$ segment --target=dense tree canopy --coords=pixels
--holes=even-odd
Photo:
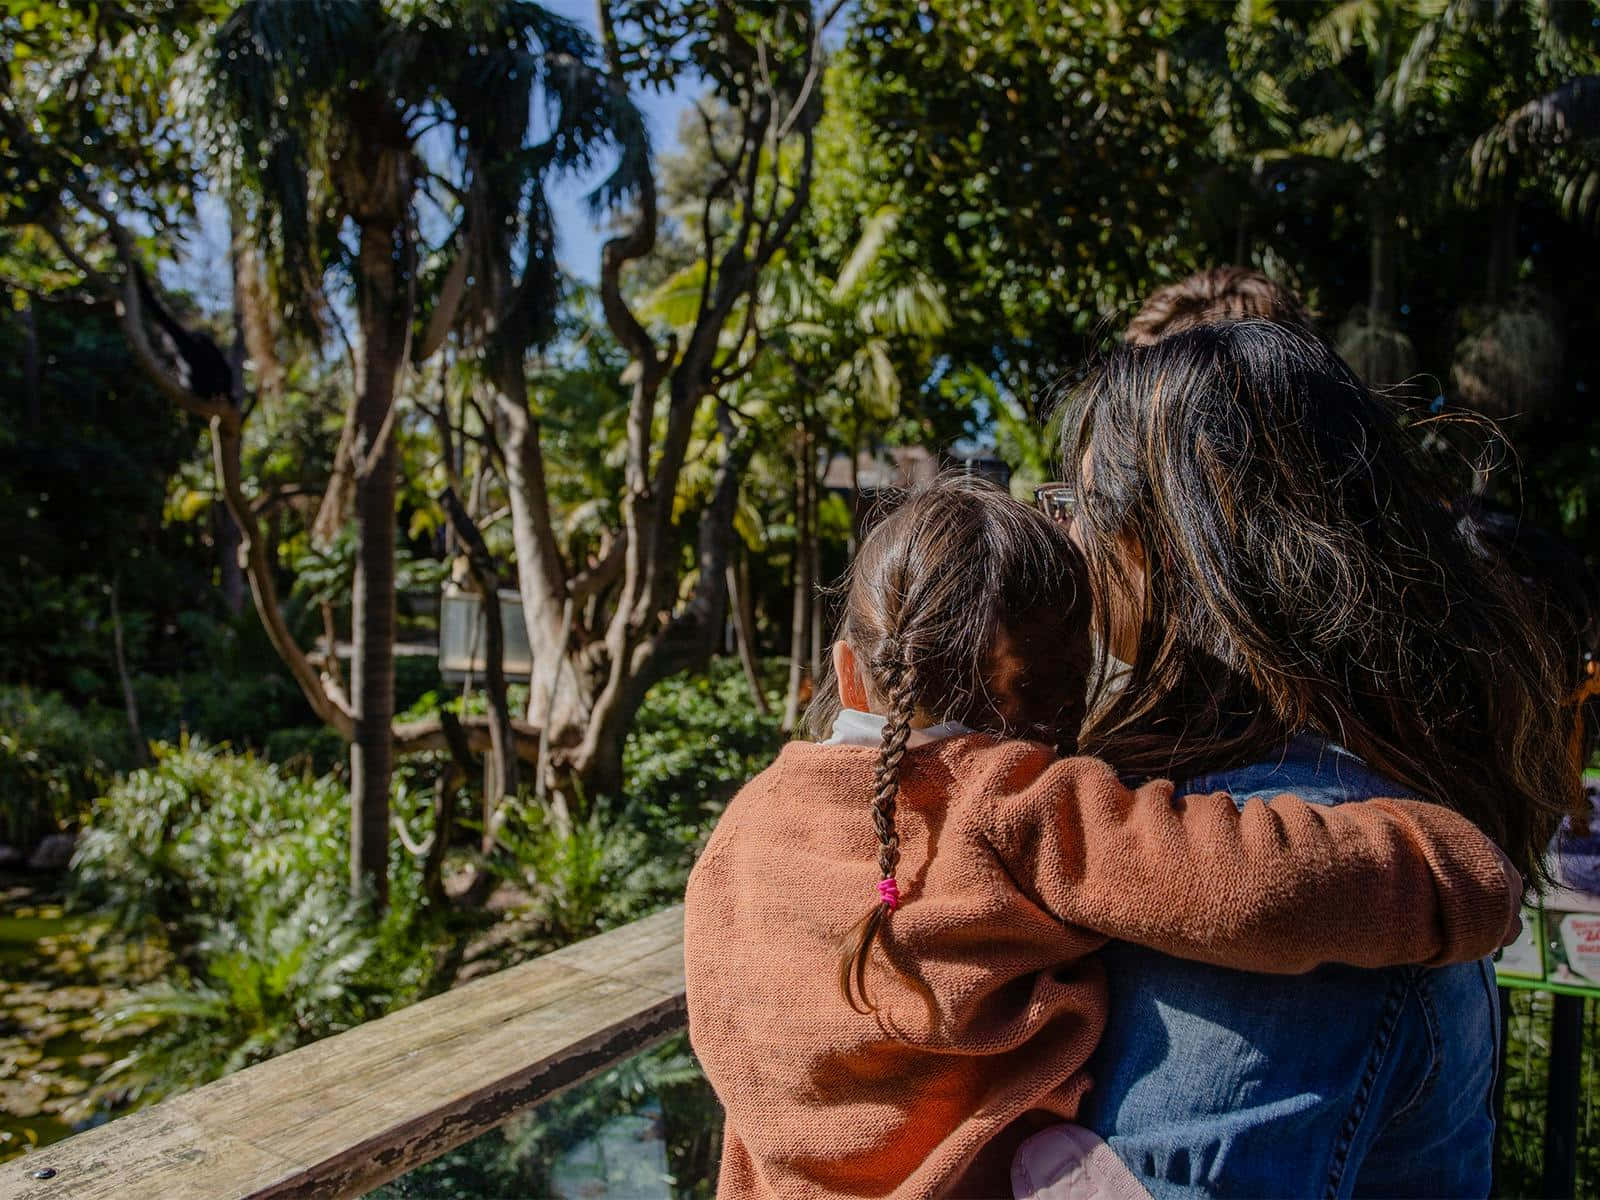
[[[1150,289],[1200,266],[1232,261],[1261,268],[1301,292],[1354,363],[1383,385],[1416,380],[1418,401],[1465,404],[1512,421],[1508,427],[1522,455],[1523,477],[1502,476],[1503,498],[1588,545],[1595,545],[1594,406],[1585,400],[1599,368],[1581,334],[1598,316],[1586,272],[1569,269],[1593,249],[1600,9],[1589,3],[1489,5],[1392,0],[1227,6],[1177,1],[1136,7],[1108,0],[1057,12],[985,0],[924,0],[914,5],[868,2],[858,5],[834,98],[854,109],[865,137],[856,177],[902,208],[897,248],[946,286],[959,319],[934,343],[947,357],[946,391],[959,382],[958,363],[982,368],[957,389],[1034,418],[1054,383],[1120,327]]]
[[[1434,0],[1037,5],[1011,0],[864,0],[851,6],[605,0],[590,31],[521,0],[469,5],[348,0],[17,6],[0,14],[0,283],[7,295],[0,495],[39,520],[9,538],[27,569],[0,588],[0,620],[29,646],[5,670],[166,731],[198,710],[162,700],[169,679],[231,639],[253,665],[273,662],[271,720],[317,719],[353,751],[357,875],[380,876],[394,754],[450,753],[482,796],[483,850],[492,852],[499,799],[533,786],[566,801],[616,788],[625,734],[649,686],[737,642],[756,680],[761,653],[789,651],[791,717],[827,642],[818,586],[836,578],[853,547],[853,514],[829,462],[859,463],[889,447],[994,443],[1026,484],[1053,473],[1045,415],[1052,393],[1157,285],[1220,261],[1256,266],[1297,290],[1360,369],[1426,407],[1462,404],[1502,419],[1520,467],[1476,483],[1588,549],[1600,543],[1599,303],[1587,277],[1600,215],[1600,6]],[[482,702],[405,710],[434,680],[392,646],[432,632],[427,600],[447,578],[496,607],[501,587],[518,595],[538,665],[524,693],[491,671]],[[588,170],[609,236],[584,288],[562,279],[555,263],[554,180]],[[674,147],[650,147],[635,99],[668,89],[695,99]],[[260,724],[230,717],[218,734],[260,743]],[[53,622],[87,632],[51,642]]]

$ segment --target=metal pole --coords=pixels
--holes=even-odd
[[[1491,1158],[1491,1181],[1490,1196],[1497,1196],[1501,1194],[1499,1169],[1505,1122],[1505,1098],[1508,1070],[1509,1032],[1512,995],[1510,989],[1502,986],[1497,989],[1501,1018],[1493,1091],[1493,1109],[1495,1116],[1494,1141]]]
[[[1584,1001],[1582,997],[1556,993],[1553,1002],[1541,1195],[1559,1200],[1573,1200],[1576,1193],[1576,1148],[1580,1092]]]

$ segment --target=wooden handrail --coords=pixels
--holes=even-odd
[[[675,907],[296,1050],[0,1166],[0,1197],[34,1200],[175,1200],[243,1197],[358,1196],[500,1124],[513,1115],[684,1027],[682,907]]]

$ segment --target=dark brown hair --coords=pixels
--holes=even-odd
[[[1407,791],[1464,813],[1501,846],[1525,877],[1540,879],[1545,845],[1578,786],[1561,705],[1566,690],[1558,648],[1540,624],[1526,587],[1499,561],[1476,553],[1446,502],[1457,490],[1420,451],[1421,423],[1406,424],[1395,404],[1368,389],[1326,343],[1304,331],[1257,320],[1191,328],[1148,347],[1120,347],[1072,398],[1064,428],[1064,477],[1079,485],[1078,526],[1097,598],[1140,597],[1141,627],[1131,674],[1120,693],[1093,697],[1083,745],[1131,776],[1185,778],[1273,754],[1294,733],[1313,730],[1346,747]],[[1143,577],[1127,566],[1129,545],[1143,554]]]
[[[1262,319],[1309,329],[1312,321],[1294,293],[1258,271],[1235,266],[1220,266],[1205,270],[1151,292],[1123,335],[1130,345],[1151,345],[1166,336],[1202,325],[1251,318]]]
[[[968,476],[946,475],[910,493],[865,539],[850,569],[839,636],[853,650],[870,697],[887,715],[871,806],[880,844],[879,866],[883,880],[894,880],[900,851],[894,818],[903,763],[914,719],[961,723],[974,730],[1046,742],[1062,753],[1074,753],[1085,710],[1085,687],[1090,663],[1089,594],[1081,557],[1060,525],[991,484]],[[890,904],[884,900],[871,907],[841,945],[840,987],[857,1011],[872,1011],[865,989],[866,963]],[[830,677],[818,691],[806,723],[815,736],[826,735],[839,711],[837,680]]]

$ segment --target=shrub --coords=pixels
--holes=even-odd
[[[277,729],[305,724],[313,715],[294,683],[281,672],[246,675],[233,674],[222,666],[170,676],[141,675],[135,678],[134,686],[146,735],[156,740],[175,741],[189,734],[213,743],[226,742],[236,746],[263,747]]]
[[[158,744],[153,766],[132,773],[107,791],[94,808],[76,857],[76,888],[80,898],[109,911],[127,931],[140,931],[152,920],[179,934],[196,915],[243,912],[255,886],[288,877],[304,881],[342,878],[343,824],[340,788],[330,781],[289,778],[252,755],[210,747],[196,739],[183,739],[177,746]]]
[[[131,757],[132,742],[119,714],[93,708],[79,712],[55,693],[0,686],[0,841],[25,847],[51,831],[77,825],[92,801]]]
[[[202,916],[237,920],[251,911],[258,893],[341,885],[347,876],[349,810],[346,789],[334,778],[289,774],[249,753],[237,753],[189,738],[176,745],[157,744],[153,766],[133,772],[110,789],[95,805],[75,859],[75,890],[78,900],[101,907],[127,931],[142,931],[153,921],[165,927],[179,949],[203,940]],[[400,909],[414,908],[418,872],[413,859],[397,844],[391,844],[390,872],[393,903]]]
[[[120,936],[141,937],[158,931],[176,958],[172,979],[139,992],[108,1016],[113,1024],[159,1020],[159,1027],[108,1076],[108,1084],[147,1097],[188,1087],[405,1004],[432,987],[442,931],[424,911],[418,866],[402,846],[391,844],[389,909],[380,920],[346,896],[349,809],[346,791],[334,778],[287,774],[257,758],[187,740],[177,746],[157,745],[155,763],[112,786],[95,806],[75,859],[75,900],[98,906]]]
[[[564,831],[548,810],[531,803],[509,802],[498,842],[507,857],[497,860],[503,873],[534,896],[536,914],[550,949],[647,915],[680,896],[687,878],[687,864],[652,852],[648,835],[613,815],[610,804],[602,802]]]
[[[297,880],[249,895],[244,910],[221,918],[201,916],[195,922],[204,933],[198,964],[131,994],[104,1016],[109,1028],[151,1025],[155,1028],[134,1041],[132,1051],[105,1071],[99,1086],[130,1098],[152,1098],[192,1087],[373,1018],[415,998],[429,982],[433,957],[413,939],[411,914],[394,907],[378,922],[339,888],[322,881],[305,890]]]
[[[705,674],[679,676],[659,683],[649,693],[636,718],[624,751],[624,800],[629,814],[657,837],[693,849],[737,789],[770,763],[783,743],[776,712],[781,705],[773,687],[765,689],[774,712],[766,717],[757,712],[736,659],[715,659]],[[775,661],[770,665],[775,675],[784,665]]]
[[[336,731],[325,725],[296,726],[275,730],[267,735],[262,748],[264,757],[290,772],[318,776],[331,774],[343,779],[348,769],[348,745]]]
[[[640,711],[625,746],[622,795],[598,798],[576,806],[580,814],[564,829],[548,809],[526,799],[508,802],[494,867],[532,897],[536,936],[520,945],[523,951],[545,951],[643,916],[679,899],[696,854],[735,789],[766,766],[781,743],[776,717],[757,714],[736,661],[719,659],[706,674],[674,677],[653,687]]]

